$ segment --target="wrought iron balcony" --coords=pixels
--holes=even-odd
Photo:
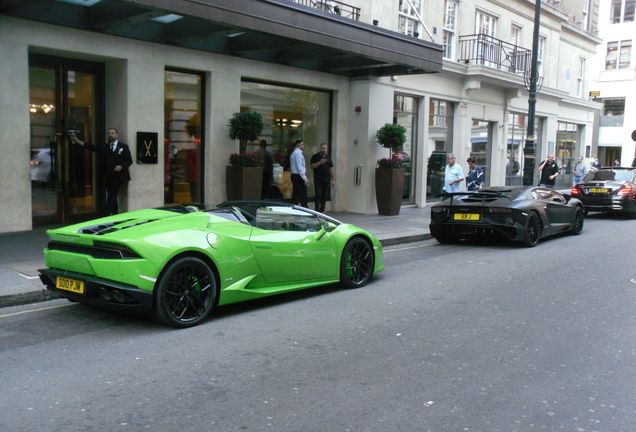
[[[294,2],[302,5],[311,7],[341,16],[352,19],[356,21],[360,19],[360,8],[335,0],[290,0]]]
[[[458,61],[467,63],[474,63],[494,68],[516,74],[524,74],[529,73],[531,64],[531,50],[506,42],[484,34],[475,34],[473,35],[464,35],[459,37],[459,46]]]

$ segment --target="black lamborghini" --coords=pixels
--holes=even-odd
[[[535,246],[542,238],[568,231],[576,235],[582,231],[585,215],[583,205],[579,200],[544,187],[490,187],[476,192],[459,192],[442,195],[442,200],[431,207],[430,233],[441,243],[451,243],[468,238],[478,238],[499,237],[521,243],[526,246]]]
[[[586,211],[619,212],[627,214],[636,215],[636,169],[624,167],[607,167],[588,173],[584,178],[582,182],[572,187],[570,194],[578,199],[584,204]]]

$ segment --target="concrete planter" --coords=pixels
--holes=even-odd
[[[405,174],[404,169],[384,168],[376,168],[375,177],[376,201],[379,215],[388,215],[390,216],[399,214],[402,201],[402,197],[404,188],[404,180]]]
[[[236,200],[259,199],[261,198],[262,179],[263,167],[253,167],[231,166],[226,166],[226,190],[227,200]]]

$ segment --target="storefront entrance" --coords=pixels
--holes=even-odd
[[[42,56],[31,55],[29,68],[30,114],[30,169],[33,225],[64,223],[95,217],[99,209],[100,197],[96,158],[95,154],[71,143],[68,137],[72,130],[85,142],[96,143],[102,140],[103,122],[103,65]]]

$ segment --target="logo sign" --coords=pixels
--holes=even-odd
[[[138,164],[158,164],[158,133],[152,132],[137,132],[136,152],[137,156],[136,160]]]

